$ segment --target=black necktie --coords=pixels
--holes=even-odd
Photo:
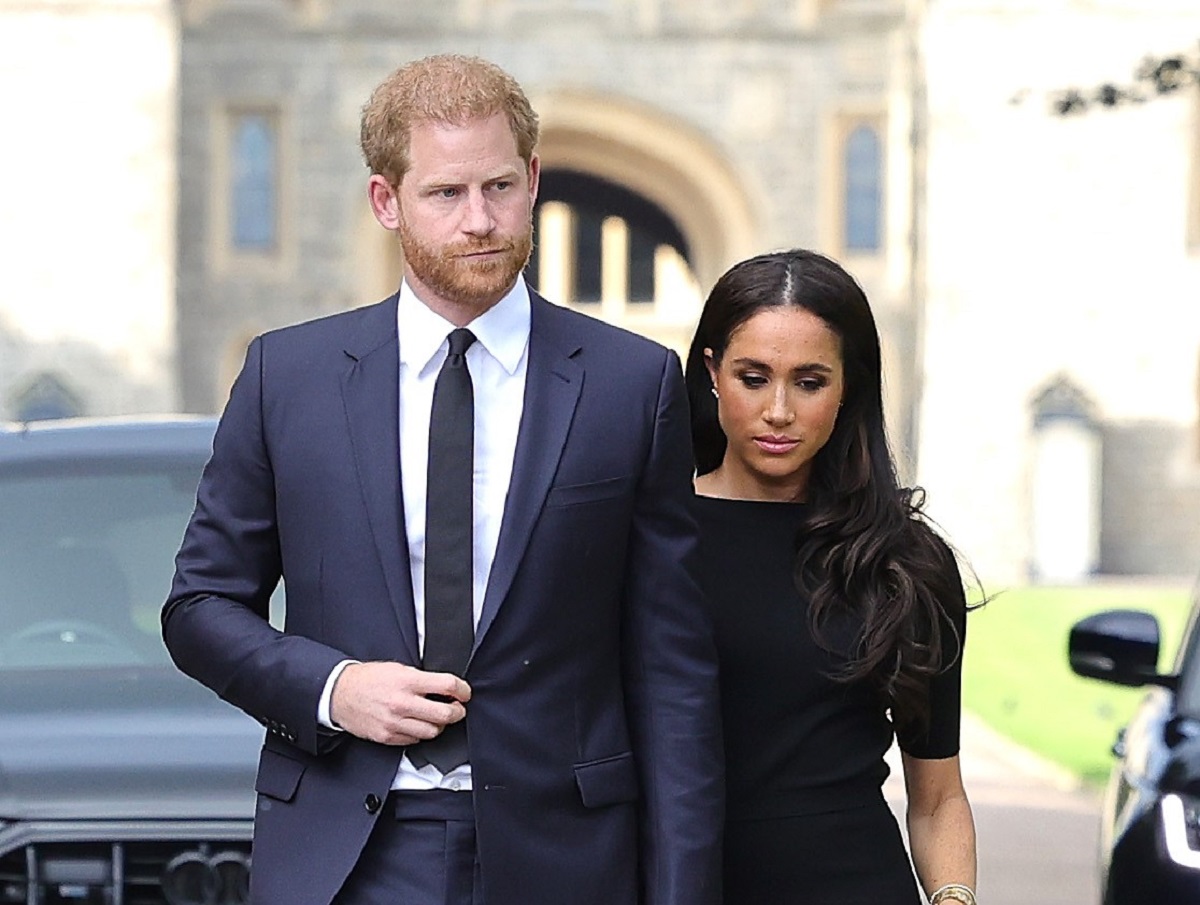
[[[460,328],[449,333],[449,353],[436,380],[431,411],[428,456],[425,550],[425,626],[423,669],[463,676],[474,640],[473,592],[473,388],[464,353],[477,339],[468,329]],[[465,720],[448,726],[437,738],[421,743],[409,757],[419,767],[422,760],[433,764],[444,774],[467,761],[467,742]]]

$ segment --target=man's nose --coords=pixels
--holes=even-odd
[[[488,235],[494,230],[496,223],[490,204],[481,191],[471,191],[468,195],[463,227],[464,231],[473,235],[482,236]]]

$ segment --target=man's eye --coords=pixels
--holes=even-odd
[[[458,194],[458,189],[451,187],[447,187],[438,190],[437,195],[442,198],[450,199],[456,197]]]
[[[500,191],[504,191],[512,187],[513,183],[507,180],[503,180],[493,183],[493,188]]]

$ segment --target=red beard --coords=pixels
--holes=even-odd
[[[466,241],[438,249],[425,245],[413,235],[402,219],[398,231],[405,262],[418,280],[441,297],[456,304],[478,307],[496,302],[510,289],[529,260],[532,248],[532,229],[512,238],[492,237]],[[468,255],[485,251],[498,252],[486,258],[473,258]]]

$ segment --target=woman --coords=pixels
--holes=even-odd
[[[930,901],[974,904],[976,836],[959,769],[960,666],[967,604],[951,550],[921,518],[921,492],[899,487],[885,436],[878,334],[867,300],[857,283],[836,263],[814,252],[798,250],[756,256],[733,267],[717,282],[706,302],[686,364],[697,469],[697,515],[701,530],[701,576],[714,608],[721,667],[727,770],[725,905],[915,904],[921,901],[898,826],[880,790],[888,771],[883,757],[896,735],[902,753],[912,862]]]

